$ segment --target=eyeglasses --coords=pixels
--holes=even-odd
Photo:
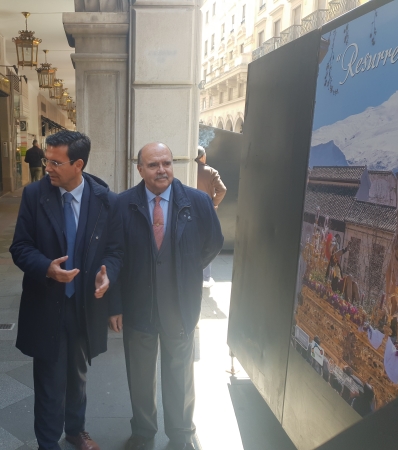
[[[42,158],[41,161],[44,167],[51,166],[55,168],[57,168],[65,164],[70,163],[76,161],[74,160],[70,160],[62,163],[58,163],[58,162],[51,160],[46,159],[48,158]]]

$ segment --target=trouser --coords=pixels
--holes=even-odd
[[[65,319],[60,331],[60,348],[57,362],[48,362],[34,358],[33,363],[35,402],[34,408],[35,418],[34,427],[40,450],[60,450],[58,442],[64,430],[67,435],[75,436],[84,431],[86,404],[86,374],[87,370],[86,359],[86,348],[84,336],[80,329],[76,312],[75,297],[66,298]]]
[[[33,182],[35,181],[39,181],[42,177],[43,172],[41,167],[32,167],[34,168],[30,168],[31,177],[31,181]]]
[[[191,442],[196,430],[193,421],[194,404],[195,400],[194,383],[194,332],[188,337],[172,338],[168,336],[161,330],[156,335],[140,332],[125,325],[124,330],[124,343],[128,381],[133,412],[131,423],[132,433],[149,438],[153,438],[157,431],[156,382],[156,371],[159,340],[161,352],[161,370],[162,400],[164,412],[164,422],[166,435],[174,442]]]
[[[203,271],[203,280],[206,281],[210,281],[211,275],[211,262]]]

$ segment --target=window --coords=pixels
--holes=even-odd
[[[243,5],[242,8],[242,23],[241,21],[242,25],[245,21],[245,15],[246,9],[246,5]]]
[[[224,22],[221,26],[221,35],[222,39],[224,37],[225,29],[225,24]]]
[[[238,97],[242,97],[244,94],[244,85],[243,83],[239,83],[238,88]]]
[[[261,46],[264,42],[264,31],[262,31],[258,33],[258,47],[262,47]]]
[[[209,22],[209,11],[206,11],[206,15],[205,16],[206,18],[205,23],[208,24]]]
[[[211,37],[211,50],[215,49],[214,48],[215,42],[215,36],[214,33]]]
[[[204,69],[203,72],[203,80],[206,80],[207,73],[207,69]]]
[[[232,15],[231,20],[231,32],[235,31],[234,30],[234,21],[235,17],[236,16]]]
[[[210,108],[213,104],[213,98],[211,95],[209,98],[209,106]]]
[[[265,8],[265,0],[260,0],[260,5],[259,9],[262,10]]]
[[[206,109],[206,98],[203,98],[202,105],[202,110]]]
[[[213,65],[210,65],[210,73],[214,72],[213,71]]]
[[[208,52],[208,41],[205,41],[204,46],[204,55],[206,56]]]
[[[220,92],[219,97],[219,102],[221,105],[224,101],[224,92]]]
[[[274,33],[273,37],[280,37],[281,25],[281,21],[280,19],[274,22]]]
[[[233,60],[233,51],[230,51],[229,54],[229,61]]]
[[[212,12],[213,17],[214,16],[216,12],[216,2],[214,2],[213,5]]]
[[[220,66],[223,66],[224,64],[224,57],[221,57],[220,60]]]
[[[292,24],[295,25],[301,25],[301,5],[297,7],[293,10],[292,19]]]
[[[243,54],[244,52],[244,44],[243,42],[240,46],[240,53]]]
[[[228,99],[229,101],[233,99],[233,88],[231,87],[229,88],[228,89]]]

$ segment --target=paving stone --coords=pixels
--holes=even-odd
[[[19,382],[32,389],[33,390],[34,389],[33,374],[33,362],[27,362],[29,363],[23,365],[8,372],[7,371],[7,375]]]
[[[6,373],[24,365],[29,364],[30,364],[30,361],[4,361],[0,362],[0,373]]]
[[[18,310],[19,308],[20,299],[20,295],[17,295],[13,296],[0,296],[0,300],[1,320],[3,324],[3,310],[12,308]],[[1,271],[0,270],[0,280],[2,276]],[[3,267],[5,266],[0,266],[0,268]]]
[[[0,340],[0,362],[5,361],[30,361],[32,358],[23,354],[15,347],[15,343],[14,341],[4,340]]]
[[[19,382],[6,374],[0,374],[0,410],[23,399],[29,396],[33,395],[33,390],[25,385]]]
[[[14,436],[8,432],[4,429],[0,427],[0,449],[3,450],[15,450],[19,448],[24,444]]]
[[[5,429],[21,441],[27,443],[35,439],[34,426],[34,396],[32,395],[20,401],[0,410],[0,426]]]

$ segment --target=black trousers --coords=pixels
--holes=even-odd
[[[58,362],[47,362],[34,358],[33,365],[35,400],[34,412],[35,416],[34,428],[40,450],[60,450],[58,442],[65,427],[65,434],[75,436],[84,431],[86,404],[86,380],[87,366],[86,347],[84,335],[81,329],[76,311],[75,296],[71,298],[66,298],[65,319],[60,331],[60,345]]]

